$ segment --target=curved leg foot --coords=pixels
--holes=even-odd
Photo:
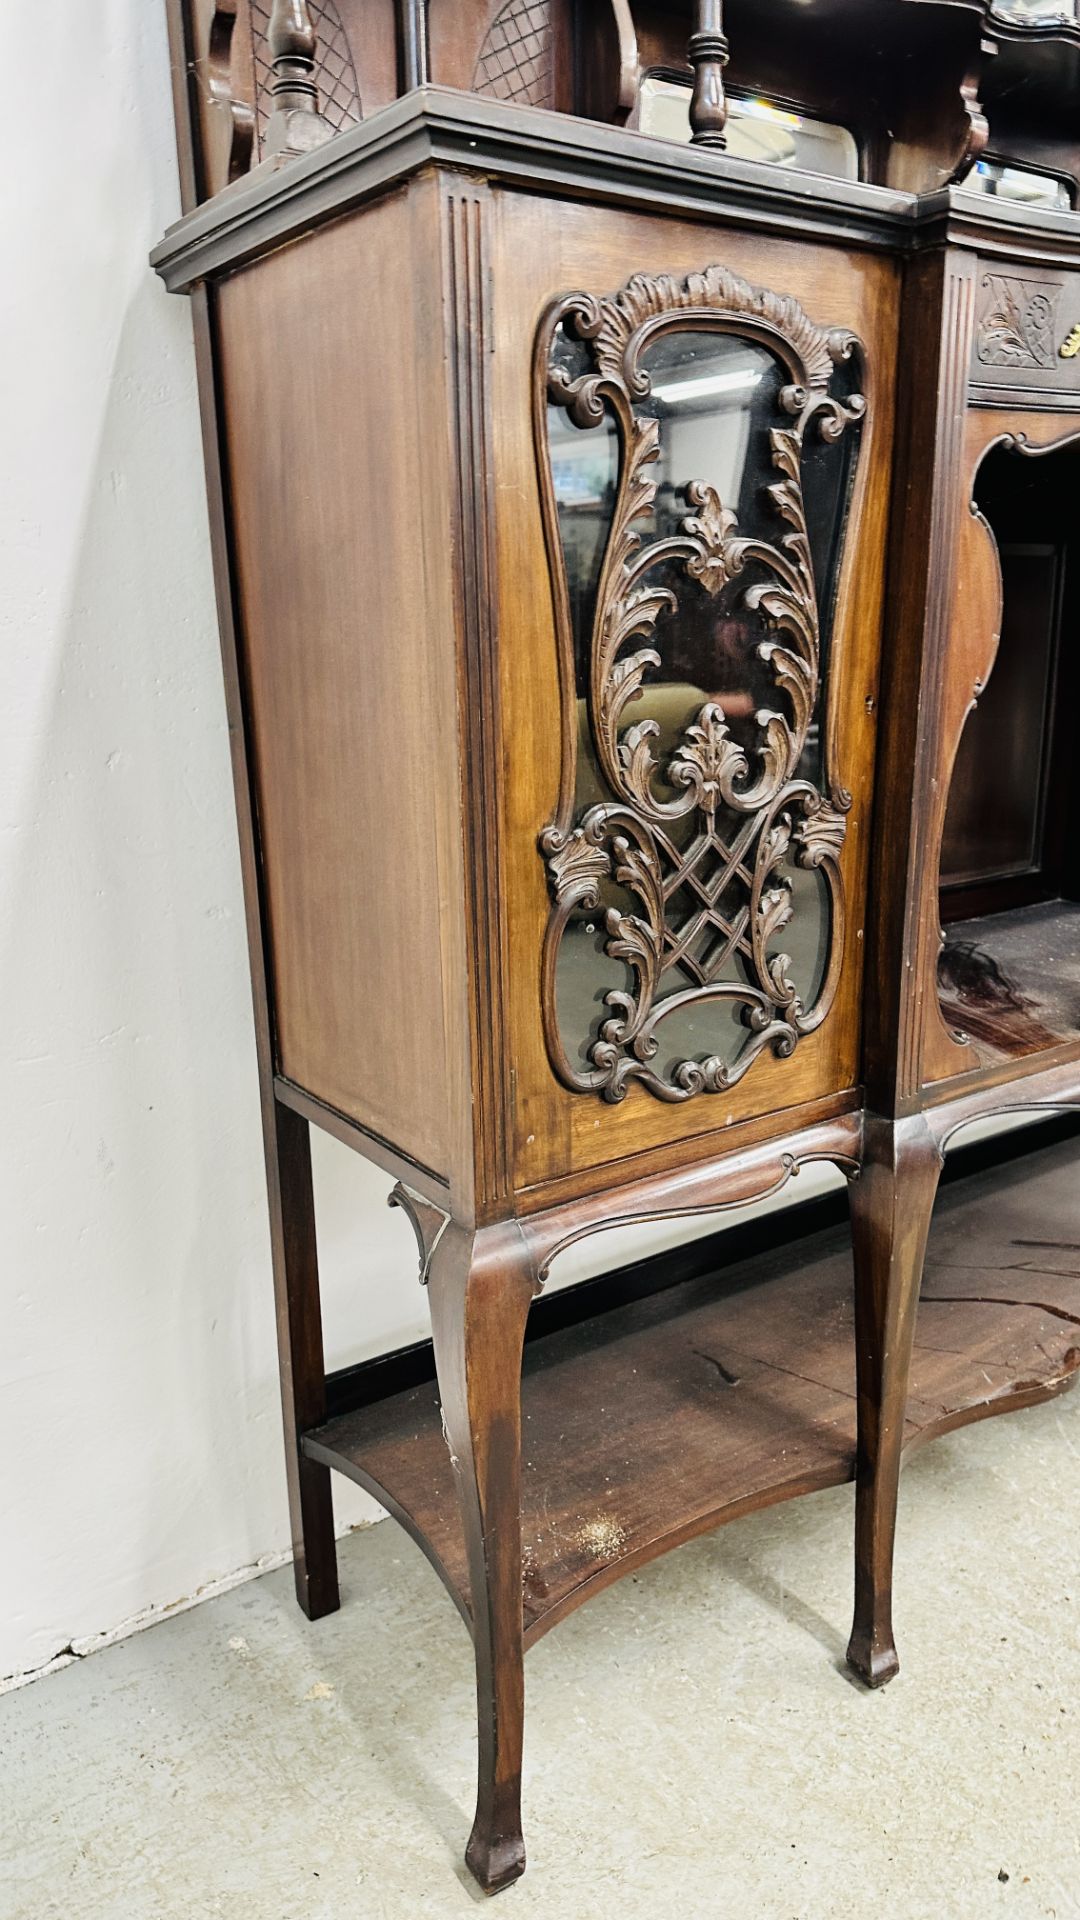
[[[518,1831],[493,1839],[485,1821],[482,1833],[475,1824],[465,1851],[466,1864],[483,1891],[489,1894],[497,1893],[517,1880],[525,1872],[526,1860],[524,1841],[520,1829],[520,1806],[512,1812],[510,1822]]]
[[[863,1169],[851,1192],[857,1358],[858,1424],[854,1622],[847,1652],[848,1663],[870,1688],[881,1687],[900,1670],[892,1622],[892,1577],[899,1479],[911,1356],[926,1242],[941,1169],[941,1154],[923,1117],[894,1121],[867,1115]]]
[[[848,1664],[869,1689],[879,1689],[899,1673],[900,1665],[890,1616],[878,1626],[874,1622],[864,1625],[856,1620],[849,1640],[846,1656]],[[886,1603],[886,1615],[890,1611]]]
[[[429,1291],[434,1343],[445,1430],[454,1465],[463,1518],[470,1573],[478,1707],[478,1787],[476,1815],[464,1858],[483,1891],[494,1893],[521,1876],[526,1866],[520,1809],[524,1692],[522,1604],[520,1374],[525,1325],[537,1278],[518,1230],[512,1223],[469,1232],[450,1225],[430,1260]]]

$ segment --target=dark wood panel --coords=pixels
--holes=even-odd
[[[611,1580],[676,1544],[747,1511],[852,1478],[855,1452],[855,1390],[850,1251],[846,1231],[833,1229],[567,1327],[527,1345],[522,1389],[524,1620],[529,1641]],[[1075,1194],[1076,1142],[1071,1138],[944,1186],[938,1202],[917,1329],[904,1443],[908,1449],[956,1426],[1049,1397],[1069,1383],[1080,1363],[1080,1214]],[[308,1456],[343,1470],[389,1503],[438,1565],[463,1612],[468,1610],[468,1584],[453,1475],[442,1436],[435,1386],[424,1385],[336,1419],[304,1440]]]
[[[923,1087],[968,1075],[976,1066],[969,1048],[958,1046],[936,990],[941,938],[940,880],[942,840],[954,768],[971,712],[994,672],[1002,615],[1001,569],[996,542],[987,520],[972,508],[980,466],[988,449],[1000,443],[1017,448],[1022,465],[1038,470],[1050,452],[1076,436],[1075,423],[1065,414],[1029,414],[1018,408],[1005,412],[959,408],[950,438],[951,452],[940,464],[940,488],[952,527],[949,549],[954,557],[951,570],[943,564],[937,569],[946,586],[937,635],[935,679],[922,692],[920,749],[925,756],[920,834],[923,852],[916,869],[911,933],[917,940],[916,978],[921,1017],[911,1025],[920,1042],[919,1081]],[[971,262],[963,263],[971,287]],[[888,786],[882,800],[889,806]]]
[[[951,782],[941,865],[943,919],[950,922],[1076,891],[1077,861],[1073,822],[1078,784],[1073,722],[1080,679],[1080,656],[1069,642],[1080,615],[1080,584],[1074,504],[1080,449],[1075,439],[1053,450],[1033,454],[1007,440],[988,451],[975,479],[975,502],[997,544],[1001,567],[1003,599],[1000,639],[991,675],[964,727]]]
[[[979,264],[979,289],[972,347],[971,374],[973,399],[987,398],[986,389],[998,398],[1031,395],[1036,406],[1080,404],[1080,355],[1076,330],[1080,324],[1080,276],[1033,265],[1022,267],[983,259]]]
[[[999,540],[1004,590],[1004,619],[994,673],[965,729],[954,770],[942,848],[941,887],[964,888],[1034,872],[1041,865],[1046,752],[1057,659],[1060,553],[1050,541],[1023,542]]]
[[[360,103],[364,117],[368,118],[395,99],[399,91],[399,66],[396,0],[336,0],[337,13],[349,47],[359,88]],[[330,79],[336,78],[336,62]],[[328,83],[324,75],[323,88]]]
[[[463,1030],[448,999],[464,975],[447,429],[436,367],[425,413],[414,402],[417,333],[431,326],[410,262],[410,248],[431,252],[437,244],[433,198],[418,188],[415,202],[401,194],[319,237],[317,263],[306,241],[229,280],[219,292],[225,419],[234,492],[237,566],[272,951],[278,1070],[289,1080],[443,1177],[453,1170],[466,1108]]]
[[[959,1091],[976,1072],[992,1071],[1008,1053],[1024,1055],[1027,1070],[1039,1049],[1028,1044],[979,1054],[976,1048],[957,1045],[953,1034],[959,1026],[979,1040],[975,1024],[957,1020],[955,1006],[946,1007],[937,990],[941,916],[939,884],[941,843],[953,774],[967,728],[978,729],[981,689],[993,684],[1003,609],[1001,570],[996,540],[986,517],[970,508],[985,454],[993,447],[995,462],[1016,460],[1011,529],[1023,535],[1040,533],[1059,546],[1069,545],[1071,497],[1054,472],[1070,466],[1075,456],[1076,422],[1068,414],[1027,413],[1015,407],[1007,412],[968,409],[948,482],[959,517],[958,553],[942,662],[944,674],[927,809],[932,818],[920,880],[920,946],[933,970],[933,999],[924,991],[921,1078],[924,1089],[951,1080]],[[1067,695],[1050,730],[1043,863],[1036,872],[1035,896],[1075,893],[1075,853],[1068,825],[1077,774],[1067,727],[1073,702]],[[1008,902],[988,888],[968,894],[967,913],[983,913]],[[1063,631],[1061,688],[1069,686],[1077,667],[1065,624]],[[945,918],[954,919],[966,909],[962,894],[952,907],[946,894]],[[1004,763],[990,769],[990,779],[1004,774]],[[1074,947],[1067,943],[1061,958],[1070,962]],[[1049,1061],[1052,1038],[1043,1037]],[[1000,511],[999,487],[994,502]]]

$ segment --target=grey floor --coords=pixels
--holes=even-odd
[[[841,1664],[848,1609],[851,1494],[846,1488],[753,1517],[671,1555],[590,1603],[529,1654],[525,1796],[529,1873],[494,1909],[522,1920],[653,1920],[668,1915],[756,1920],[978,1920],[993,1914],[1080,1916],[1080,1392],[1060,1402],[955,1434],[915,1455],[905,1474],[897,1602],[904,1673],[885,1693],[871,1697],[847,1682]],[[389,1521],[343,1544],[344,1610],[313,1628],[294,1609],[288,1571],[266,1577],[0,1700],[0,1914],[4,1920],[350,1920],[451,1920],[484,1904],[458,1864],[468,1826],[473,1757],[470,1653],[465,1633],[433,1573]]]

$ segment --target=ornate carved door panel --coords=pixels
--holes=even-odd
[[[829,1014],[844,952],[844,885],[839,860],[850,808],[832,724],[828,642],[865,405],[863,349],[852,332],[816,327],[793,297],[753,286],[719,265],[684,278],[638,276],[613,297],[571,294],[553,304],[540,328],[534,376],[541,485],[561,668],[566,760],[557,817],[541,838],[553,899],[543,970],[543,1015],[551,1060],[564,1085],[621,1102],[633,1080],[669,1103],[729,1090],[767,1049],[782,1059]]]
[[[523,197],[494,226],[496,310],[489,415],[494,439],[501,673],[502,790],[508,1028],[518,1189],[589,1176],[586,1169],[699,1141],[715,1152],[715,1129],[835,1100],[855,1084],[895,345],[896,280],[889,262],[612,212],[604,229]]]

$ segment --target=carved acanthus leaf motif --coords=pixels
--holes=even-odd
[[[763,943],[773,940],[790,922],[793,917],[793,908],[790,884],[774,886],[764,894],[759,917],[760,932]]]
[[[1017,367],[1048,368],[1054,366],[1056,309],[1062,288],[1053,282],[1028,281],[1016,275],[987,274],[982,283],[985,296],[976,338],[977,359],[984,365]]]
[[[723,504],[714,488],[699,482],[692,482],[687,490],[688,501],[698,510],[684,519],[681,529],[689,539],[700,544],[700,552],[692,553],[687,562],[687,572],[711,594],[718,594],[741,565],[741,543],[732,541],[730,536],[737,525],[737,514]]]
[[[590,332],[597,367],[604,378],[621,382],[628,374],[642,381],[636,367],[637,346],[650,321],[696,310],[712,310],[749,323],[757,322],[778,337],[801,367],[801,383],[811,390],[824,392],[837,363],[851,352],[854,341],[850,334],[821,329],[811,321],[795,297],[756,287],[721,266],[714,266],[686,277],[635,275],[621,292],[598,303],[595,330]],[[648,391],[646,375],[643,383],[632,388],[637,395]]]
[[[611,858],[606,848],[592,839],[584,827],[577,827],[562,846],[549,850],[547,863],[556,899],[560,905],[572,904],[597,909],[600,903],[599,883],[611,873]]]
[[[843,948],[843,885],[839,862],[846,827],[843,787],[826,767],[826,795],[798,774],[821,691],[821,632],[801,468],[808,433],[833,442],[866,412],[863,396],[828,391],[837,365],[862,351],[852,334],[816,327],[793,298],[750,286],[721,267],[681,279],[637,275],[611,299],[573,294],[551,310],[539,343],[541,393],[585,430],[613,418],[621,442],[618,485],[595,597],[588,680],[588,717],[599,770],[612,798],[574,821],[572,780],[556,822],[542,838],[554,900],[545,953],[544,1023],[553,1060],[566,1084],[620,1101],[634,1079],[667,1102],[733,1086],[766,1047],[783,1059],[825,1016],[836,989]],[[641,356],[648,341],[681,325],[736,334],[770,350],[785,372],[767,442],[774,478],[764,492],[779,529],[771,541],[741,530],[734,509],[703,479],[685,487],[687,511],[670,533],[647,536],[656,501],[661,419],[636,409],[652,390]],[[733,593],[764,630],[755,651],[770,675],[776,703],[757,712],[754,744],[736,738],[720,701],[704,702],[665,756],[659,722],[648,715],[627,726],[628,710],[660,666],[667,618],[679,612],[679,572],[712,601]],[[574,911],[595,911],[614,886],[621,904],[607,904],[605,953],[629,969],[632,985],[605,994],[606,1013],[583,1070],[562,1048],[555,1002],[555,959]],[[830,897],[830,958],[815,1005],[804,1010],[778,939],[795,914],[795,894],[784,867],[820,868]],[[683,1059],[658,1072],[661,1024],[681,1007],[722,1000],[738,1009],[749,1038],[735,1059]],[[588,348],[584,370],[574,376],[550,354],[559,327]],[[559,576],[559,523],[549,471],[544,517],[554,573]],[[560,604],[564,662],[573,650],[568,607]],[[575,687],[572,664],[563,671],[563,688]],[[689,988],[669,984],[674,969]]]
[[[795,827],[794,836],[797,864],[805,868],[817,868],[827,858],[838,859],[845,838],[847,822],[844,812],[821,800],[820,804],[805,814]]]
[[[685,729],[682,741],[675,751],[668,769],[668,777],[672,784],[690,790],[697,806],[708,812],[714,812],[725,791],[735,791],[735,783],[742,780],[749,770],[745,752],[731,736],[722,708],[716,703],[709,703],[701,708],[697,720]]]

